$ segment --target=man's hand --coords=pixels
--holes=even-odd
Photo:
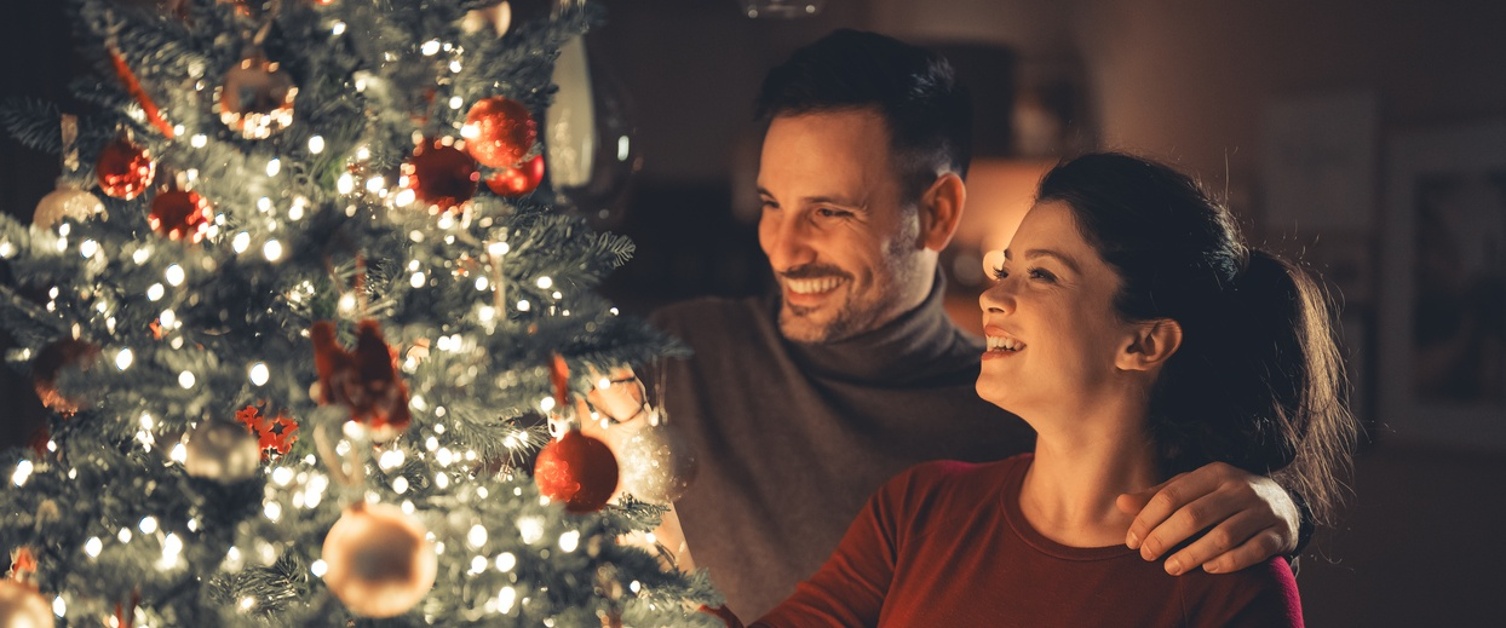
[[[1133,549],[1139,549],[1144,560],[1152,561],[1202,531],[1209,530],[1199,538],[1167,559],[1164,566],[1169,575],[1179,575],[1200,565],[1208,573],[1230,573],[1256,564],[1276,555],[1290,552],[1296,548],[1301,518],[1299,509],[1285,490],[1272,480],[1223,463],[1212,463],[1194,471],[1181,474],[1155,487],[1136,493],[1119,495],[1115,505],[1126,514],[1138,513],[1126,537],[1126,544]]]

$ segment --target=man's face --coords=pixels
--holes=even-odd
[[[888,322],[923,300],[930,288],[933,270],[925,265],[917,207],[906,207],[892,162],[888,130],[878,112],[858,109],[775,117],[764,139],[758,182],[763,207],[759,225],[759,240],[781,287],[780,329],[789,340],[805,343],[834,342],[868,331]]]

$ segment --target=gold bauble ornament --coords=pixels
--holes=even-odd
[[[33,216],[33,226],[39,229],[50,229],[66,218],[81,222],[91,217],[105,212],[105,207],[99,198],[88,191],[61,184],[57,189],[43,197],[38,203]]]
[[[221,121],[247,139],[264,139],[288,127],[293,121],[294,102],[298,89],[291,77],[280,69],[279,64],[269,61],[257,54],[251,54],[228,71],[216,94]]]
[[[328,567],[323,580],[332,593],[355,615],[372,618],[390,618],[406,613],[432,589],[437,573],[437,557],[433,545],[426,539],[426,527],[395,505],[359,502],[346,508],[326,536],[321,557]]]
[[[55,624],[54,615],[50,605],[36,589],[28,584],[8,579],[0,580],[0,628],[53,628]]]
[[[261,450],[257,438],[241,424],[227,420],[211,419],[203,421],[191,432],[185,445],[184,466],[189,475],[230,484],[251,478],[258,472],[261,461]]]

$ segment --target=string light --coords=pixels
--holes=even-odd
[[[327,563],[321,559],[317,559],[310,564],[310,573],[316,577],[322,578],[327,571]]]
[[[547,276],[542,276],[537,279],[536,284],[540,289],[549,289],[553,286],[553,282],[551,277]]]
[[[123,348],[116,354],[115,363],[118,369],[119,370],[124,371],[128,369],[133,362],[134,358],[133,352],[128,348]]]
[[[308,148],[311,154],[321,154],[325,148],[325,140],[319,135],[314,135],[309,138],[308,143]],[[343,29],[343,22],[338,25]]]
[[[275,262],[281,260],[283,253],[283,248],[279,240],[273,239],[266,242],[263,248],[263,256],[270,262]]]
[[[249,370],[249,378],[252,383],[257,386],[265,385],[269,381],[270,373],[268,366],[263,362],[257,362],[252,364]]]
[[[580,537],[580,531],[572,530],[561,534],[559,538],[559,546],[561,550],[567,553],[573,552],[578,548]]]
[[[479,523],[472,526],[469,531],[467,536],[467,540],[470,546],[474,549],[479,549],[485,545],[488,538],[488,534],[486,528]]]
[[[394,492],[400,495],[406,492],[409,486],[407,479],[402,476],[400,476],[393,480],[392,485]]]
[[[275,177],[280,171],[281,164],[279,158],[274,158],[269,160],[266,167],[266,172],[268,177]]]
[[[23,486],[33,471],[33,463],[29,460],[23,459],[18,464],[12,476],[12,482],[18,487]]]
[[[163,543],[162,557],[157,566],[162,570],[171,569],[177,567],[180,562],[180,557],[183,546],[182,540],[174,533],[169,533]]]
[[[382,453],[378,460],[379,467],[385,471],[389,471],[402,465],[406,459],[403,451],[399,449],[392,449]]]
[[[87,555],[92,558],[97,558],[100,554],[102,550],[102,542],[100,538],[96,536],[87,540],[84,546],[84,550]]]
[[[440,51],[441,45],[438,40],[430,40],[421,45],[421,51],[424,56],[433,56]]]
[[[348,172],[342,174],[337,180],[337,191],[343,195],[347,195],[353,192],[355,188],[355,181],[353,176]]]
[[[496,557],[495,562],[495,566],[498,571],[505,573],[511,571],[516,565],[516,556],[510,552],[503,552]]]
[[[552,411],[556,406],[556,400],[551,396],[547,396],[540,399],[538,405],[541,410],[546,413]]]
[[[292,480],[294,476],[294,472],[289,467],[278,467],[272,471],[271,476],[273,482],[280,486],[287,486]]]
[[[190,389],[196,384],[196,378],[190,371],[183,371],[179,374],[178,381],[180,386],[185,389]]]
[[[516,591],[512,586],[507,586],[500,589],[497,599],[498,608],[500,613],[510,613],[510,612],[516,600]]]
[[[165,269],[164,276],[169,284],[176,287],[182,284],[186,278],[186,273],[182,267],[176,264],[172,264]]]
[[[531,545],[542,539],[544,532],[544,523],[541,518],[534,516],[525,516],[518,519],[517,524],[521,538],[525,544]]]
[[[150,301],[154,302],[159,300],[165,296],[165,287],[160,283],[154,283],[146,290],[146,295]]]
[[[92,258],[99,251],[99,246],[97,242],[91,239],[86,239],[80,244],[79,249],[81,256],[86,259]]]

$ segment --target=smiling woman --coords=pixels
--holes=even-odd
[[[1229,214],[1184,174],[1127,154],[1091,154],[1060,164],[1044,177],[1036,199],[995,270],[996,281],[980,299],[988,342],[976,388],[981,397],[1022,417],[1039,432],[1035,452],[987,464],[925,463],[894,478],[871,499],[829,561],[790,598],[755,625],[1042,625],[1301,626],[1301,606],[1292,571],[1280,557],[1226,576],[1197,570],[1176,577],[1122,545],[1134,516],[1115,499],[1160,483],[1179,472],[1216,462],[1283,478],[1306,497],[1320,521],[1331,512],[1356,426],[1338,395],[1342,380],[1326,302],[1316,283],[1296,266],[1245,245]]]

